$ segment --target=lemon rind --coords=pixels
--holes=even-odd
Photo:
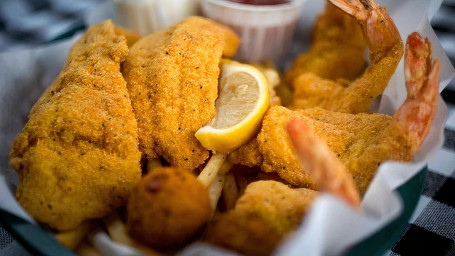
[[[267,81],[263,74],[256,68],[247,64],[240,63],[230,60],[221,60],[222,65],[232,65],[228,72],[223,68],[222,78],[236,72],[246,72],[252,76],[264,86],[259,86],[259,97],[258,102],[251,112],[243,120],[231,127],[220,129],[207,125],[199,129],[195,134],[196,138],[200,141],[203,146],[215,152],[228,153],[233,151],[247,142],[253,137],[260,127],[260,124],[269,106],[269,91]],[[236,140],[225,140],[230,137],[236,137]]]

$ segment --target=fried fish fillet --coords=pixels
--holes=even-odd
[[[353,114],[336,112],[319,108],[311,108],[293,111],[282,107],[271,107],[264,117],[262,128],[256,139],[237,151],[231,154],[230,160],[235,163],[261,166],[264,171],[269,172],[275,171],[284,179],[295,185],[314,187],[306,172],[300,167],[290,144],[290,140],[284,128],[292,118],[303,121],[301,132],[312,130],[321,140],[325,142],[345,166],[352,176],[358,189],[361,193],[365,192],[379,165],[386,160],[405,161],[411,161],[419,149],[431,128],[436,111],[438,93],[440,64],[438,59],[433,60],[431,44],[428,39],[415,32],[408,36],[406,43],[405,62],[405,70],[404,74],[407,93],[407,98],[401,106],[395,113],[393,117],[381,114]],[[294,130],[295,139],[298,132]]]
[[[256,138],[230,155],[230,160],[237,164],[252,166],[260,166],[264,172],[276,172],[285,180],[293,185],[312,188],[316,188],[316,186],[306,171],[302,168],[293,148],[285,129],[287,122],[292,119],[302,120],[310,127],[321,140],[325,142],[338,158],[342,161],[353,178],[357,188],[361,193],[365,192],[380,163],[387,160],[400,160],[407,161],[411,160],[416,149],[412,147],[412,142],[408,132],[390,116],[379,114],[354,114],[335,112],[317,108],[293,111],[279,106],[270,108],[263,120],[262,129]]]
[[[297,227],[306,212],[317,195],[317,191],[306,189],[292,189],[282,183],[274,181],[258,181],[252,183],[246,188],[245,193],[237,202],[234,209],[215,218],[209,225],[206,235],[206,239],[212,243],[235,250],[246,255],[270,255],[274,249],[285,235]]]
[[[201,17],[191,17],[165,31],[158,32],[145,37],[134,44],[123,67],[123,72],[131,98],[135,115],[138,123],[140,148],[145,158],[152,159],[163,156],[171,165],[187,169],[194,169],[201,165],[209,156],[209,152],[199,142],[194,135],[197,130],[208,123],[215,115],[215,101],[217,97],[218,76],[220,72],[219,63],[222,56],[232,56],[235,52],[240,39],[228,28]]]
[[[139,35],[134,32],[124,28],[117,26],[115,26],[115,32],[117,35],[121,35],[125,37],[127,42],[128,47],[130,47],[135,43],[141,38]]]
[[[20,180],[16,193],[18,201],[34,218],[59,230],[67,230],[73,228],[86,219],[102,217],[115,208],[125,204],[131,190],[141,177],[141,171],[139,163],[141,154],[138,148],[137,127],[125,82],[120,71],[120,63],[125,60],[128,53],[126,39],[116,34],[111,21],[106,21],[89,29],[85,34],[71,49],[63,69],[55,81],[44,93],[31,110],[27,124],[14,141],[10,155],[10,166],[18,172]]]

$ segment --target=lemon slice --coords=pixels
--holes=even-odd
[[[221,75],[219,81],[219,96],[215,103],[216,111],[214,119],[207,125],[199,129],[195,135],[204,147],[215,152],[228,153],[234,150],[247,142],[254,136],[258,129],[269,104],[269,94],[267,81],[263,74],[253,66],[229,60],[222,60],[221,65]]]

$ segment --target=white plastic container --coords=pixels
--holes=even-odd
[[[226,0],[202,0],[202,9],[203,15],[209,18],[231,27],[238,33],[241,38],[241,44],[234,58],[241,61],[256,62],[269,59],[277,60],[285,54],[289,48],[292,42],[296,23],[298,19],[304,0],[292,0],[287,3],[272,5],[254,5],[238,3]]]
[[[175,24],[187,17],[194,15],[198,15],[200,10],[200,0],[113,0],[116,8],[117,23],[121,26],[136,32],[142,36],[147,35],[156,31],[166,29],[166,28]]]

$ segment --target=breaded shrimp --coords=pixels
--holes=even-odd
[[[328,147],[326,144],[322,143],[318,137],[302,121],[296,120],[290,120],[288,123],[286,128],[297,155],[301,163],[315,182],[322,190],[330,192],[340,197],[352,206],[357,207],[360,205],[360,196],[354,185],[352,178],[346,170],[345,166],[341,162]]]
[[[409,37],[406,45],[405,66],[405,75],[408,98],[393,117],[381,114],[368,114],[364,113],[354,114],[335,112],[318,108],[313,108],[293,111],[282,107],[273,107],[269,109],[264,118],[261,131],[255,139],[231,154],[229,158],[233,163],[251,166],[259,165],[264,172],[276,172],[285,180],[294,185],[313,188],[317,187],[310,176],[299,164],[285,130],[286,123],[292,119],[299,119],[312,129],[319,138],[324,141],[345,166],[354,179],[357,188],[361,193],[365,192],[380,163],[389,160],[410,161],[419,148],[430,128],[434,117],[438,92],[439,68],[438,59],[431,63],[431,44],[417,33],[413,33]]]
[[[321,78],[333,80],[341,79],[350,81],[361,75],[367,65],[364,59],[366,47],[359,24],[355,19],[327,1],[324,12],[317,18],[312,32],[311,45],[309,51],[298,56],[294,62],[292,67],[285,73],[285,81],[291,86],[295,79],[299,76],[305,73],[312,73]]]
[[[309,189],[293,189],[277,181],[258,181],[250,184],[246,189],[244,194],[237,202],[234,209],[215,218],[210,224],[206,236],[209,242],[230,248],[247,255],[270,255],[282,239],[299,225],[318,193]],[[292,119],[286,126],[301,162],[321,189],[341,198],[352,207],[360,208],[360,197],[350,176],[344,166],[324,143],[303,123]]]
[[[397,126],[403,126],[409,133],[412,142],[412,146],[411,152],[416,153],[423,142],[426,136],[429,132],[435,115],[437,102],[440,65],[438,59],[432,61],[432,57],[431,44],[427,38],[423,39],[419,33],[415,32],[408,37],[406,44],[405,63],[404,61],[406,89],[408,94],[407,98],[403,104],[397,111],[394,116],[394,120]]]
[[[208,242],[235,250],[246,255],[269,255],[278,244],[284,236],[297,227],[305,213],[318,193],[308,189],[291,189],[288,186],[276,181],[257,181],[248,185],[243,196],[238,199],[234,209],[213,219],[208,228],[205,237]]]
[[[297,108],[303,108],[320,107],[326,109],[340,112],[353,113],[368,112],[368,109],[376,97],[382,94],[395,70],[403,54],[403,44],[399,33],[392,20],[388,15],[385,8],[381,7],[372,0],[360,1],[334,0],[329,0],[334,4],[344,11],[357,19],[361,27],[365,39],[370,50],[370,57],[371,65],[367,68],[362,76],[352,82],[340,81],[334,81],[322,78],[314,73],[305,73],[296,77],[293,83],[295,91],[293,107]]]
[[[125,82],[120,72],[120,63],[127,58],[128,50],[125,37],[116,35],[112,21],[106,21],[89,29],[83,37],[73,46],[63,69],[55,81],[44,93],[31,110],[28,121],[21,133],[14,140],[10,155],[10,166],[19,173],[19,185],[16,192],[17,199],[27,212],[39,221],[46,223],[57,230],[70,230],[87,219],[103,217],[113,209],[125,204],[131,189],[141,179],[140,152],[138,148],[137,127]]]
[[[293,119],[304,120],[307,125],[311,127],[314,131],[331,149],[342,160],[348,147],[353,146],[356,141],[360,138],[371,138],[377,135],[378,132],[387,127],[387,122],[390,122],[391,117],[378,114],[359,114],[355,115],[346,113],[333,112],[319,108],[292,111],[286,108],[277,106],[269,109],[264,118],[261,130],[256,139],[251,142],[230,155],[229,158],[233,163],[251,166],[259,165],[264,172],[277,172],[281,178],[294,185],[316,189],[316,185],[308,174],[301,166],[288,137],[285,129],[287,122]]]
[[[140,148],[145,158],[152,159],[163,156],[171,165],[187,169],[194,169],[201,165],[209,157],[209,151],[202,146],[194,135],[197,130],[208,123],[215,115],[215,101],[217,97],[218,78],[220,70],[218,66],[222,55],[232,56],[235,52],[240,39],[228,28],[209,20],[199,17],[191,17],[168,29],[145,37],[134,44],[126,61],[123,66],[123,71],[131,98],[135,115],[138,123]]]

